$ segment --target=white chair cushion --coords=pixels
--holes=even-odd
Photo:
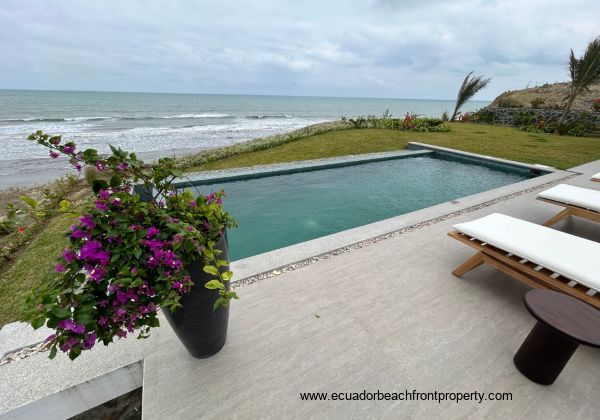
[[[563,184],[561,184],[539,193],[538,196],[539,197],[559,202],[600,212],[600,191]]]
[[[495,213],[470,222],[454,225],[455,229],[463,233],[542,266],[595,290],[600,291],[600,243],[595,242],[546,227],[501,214]]]
[[[600,172],[592,176],[592,179],[595,180],[600,181]]]

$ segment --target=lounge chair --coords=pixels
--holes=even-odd
[[[567,217],[574,216],[585,218],[596,222],[600,222],[600,191],[577,187],[564,184],[560,184],[538,194],[537,199],[546,202],[566,208],[543,224],[546,226],[550,226]]]
[[[453,230],[448,235],[476,249],[477,253],[451,272],[459,277],[482,264],[487,263],[508,275],[532,287],[552,289],[572,296],[600,309],[600,243],[589,240],[501,214],[495,213],[473,221],[455,225]]]
[[[600,172],[592,176],[591,180],[595,182],[600,182]]]

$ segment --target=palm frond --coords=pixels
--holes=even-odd
[[[568,63],[571,80],[571,85],[569,90],[569,94],[565,108],[559,120],[559,124],[563,124],[577,95],[584,91],[589,91],[589,86],[596,83],[600,82],[600,37],[596,37],[587,47],[585,52],[581,58],[575,57],[573,50],[571,50]]]
[[[580,92],[596,82],[600,82],[600,36],[589,44],[583,56],[579,59],[574,57],[573,50],[571,53],[569,64],[572,81],[576,91]]]
[[[454,112],[451,121],[454,121],[461,107],[478,92],[482,89],[488,85],[491,79],[487,78],[487,79],[482,76],[474,75],[472,70],[465,78],[458,92],[456,104]]]

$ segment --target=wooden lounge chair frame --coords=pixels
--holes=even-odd
[[[575,216],[587,219],[596,222],[600,223],[600,212],[576,206],[562,202],[540,197],[538,195],[537,199],[541,201],[560,206],[565,208],[563,210],[544,223],[543,225],[548,227],[553,225],[565,218],[571,216]]]
[[[585,302],[600,310],[600,292],[577,282],[521,257],[495,247],[478,239],[455,230],[448,233],[449,236],[479,251],[451,272],[458,277],[485,263],[490,265],[519,281],[533,288],[546,288],[567,294]]]

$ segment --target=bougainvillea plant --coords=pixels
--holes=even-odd
[[[97,179],[92,182],[93,196],[76,224],[72,225],[67,233],[69,242],[55,268],[58,276],[54,282],[31,296],[29,302],[36,302],[31,320],[34,329],[46,325],[56,331],[46,339],[52,359],[59,349],[74,359],[84,350],[90,349],[98,342],[108,345],[115,339],[137,334],[138,338],[147,338],[151,328],[159,325],[157,310],[162,306],[175,311],[180,305],[180,298],[194,286],[186,265],[201,258],[205,261],[204,271],[215,277],[203,286],[219,291],[213,310],[229,305],[231,299],[237,299],[235,292],[227,290],[224,284],[232,278],[232,272],[223,270],[229,261],[220,257],[215,245],[235,222],[222,207],[223,191],[194,197],[190,191],[178,192],[172,183],[182,175],[171,158],[162,158],[155,164],[146,166],[133,154],[111,146],[112,155],[102,156],[94,149],[79,151],[73,142],[63,143],[61,136],[51,136],[38,131],[27,138],[48,148],[51,159],[65,154],[77,171],[87,164],[106,174],[105,180]],[[134,184],[143,185],[150,197],[146,201],[133,192]]]

